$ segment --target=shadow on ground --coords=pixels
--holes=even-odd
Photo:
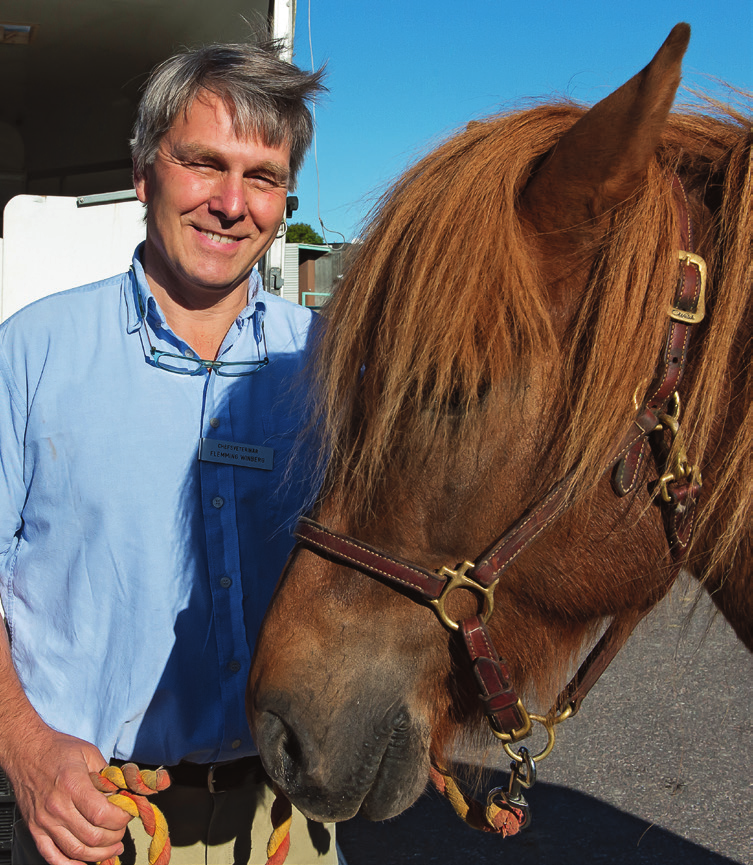
[[[446,801],[433,791],[427,792],[414,807],[391,821],[373,824],[359,817],[338,826],[338,841],[349,865],[467,865],[498,865],[507,861],[520,865],[586,865],[591,862],[616,865],[737,865],[737,861],[720,855],[582,793],[561,786],[539,782],[527,795],[533,814],[532,826],[519,835],[505,839],[471,830],[459,819]],[[506,778],[500,774],[493,779],[494,783],[506,786]]]

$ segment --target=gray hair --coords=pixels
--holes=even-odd
[[[242,137],[257,136],[266,146],[275,147],[287,143],[290,147],[290,189],[294,188],[296,176],[313,136],[313,118],[309,105],[324,88],[324,69],[307,73],[281,59],[284,43],[280,40],[270,40],[256,44],[213,44],[172,56],[153,70],[144,89],[130,143],[135,172],[142,174],[154,162],[161,140],[181,113],[187,112],[201,91],[208,91],[222,99],[231,115],[235,132]]]

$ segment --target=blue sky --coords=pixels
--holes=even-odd
[[[474,3],[442,0],[298,0],[294,61],[303,68],[311,69],[311,48],[315,66],[327,62],[329,93],[317,109],[317,141],[321,216],[330,242],[352,238],[381,191],[412,161],[472,119],[546,95],[564,94],[589,104],[599,100],[642,68],[651,58],[676,22],[689,21],[693,32],[684,65],[684,85],[715,91],[714,77],[753,91],[753,0],[664,0],[612,3],[607,0],[532,0],[515,4],[501,0],[478,0]],[[298,183],[299,209],[291,221],[309,223],[320,233],[314,153],[308,157]]]

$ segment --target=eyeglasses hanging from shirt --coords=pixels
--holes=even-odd
[[[257,347],[258,359],[245,361],[224,361],[210,360],[162,351],[155,348],[151,342],[146,321],[146,313],[141,296],[137,293],[141,320],[140,325],[143,329],[149,346],[149,359],[153,365],[163,370],[182,375],[201,375],[204,370],[213,371],[219,376],[234,377],[250,375],[257,372],[269,363],[264,325],[264,303],[257,303],[255,311],[252,316],[254,336]],[[264,356],[260,355],[263,344]]]

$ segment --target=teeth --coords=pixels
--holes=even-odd
[[[228,236],[218,234],[213,232],[203,230],[200,232],[213,241],[227,244],[235,242],[236,238]]]

